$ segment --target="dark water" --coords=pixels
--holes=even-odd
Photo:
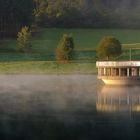
[[[89,75],[87,76],[80,76],[76,75],[72,76],[33,76],[24,75],[20,76],[0,76],[0,140],[23,140],[84,140],[96,140],[105,139],[109,140],[126,139],[131,140],[140,139],[140,87],[116,87],[103,86],[96,78],[96,76]]]

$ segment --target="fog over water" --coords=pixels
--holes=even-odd
[[[97,140],[106,138],[109,139],[125,139],[123,138],[131,139],[140,137],[140,95],[140,87],[130,87],[104,86],[102,82],[97,80],[96,75],[36,75],[1,75],[0,78],[0,139],[25,139],[30,140],[67,139],[80,139],[88,140],[93,139]]]

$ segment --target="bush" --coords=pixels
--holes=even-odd
[[[116,58],[118,56],[122,53],[122,47],[120,41],[113,37],[105,37],[101,39],[101,40],[96,48],[96,52],[97,56],[99,59],[103,59],[107,60]]]
[[[67,62],[71,60],[73,56],[74,46],[73,38],[69,35],[66,34],[65,33],[60,41],[58,46],[56,50],[56,57],[57,61],[62,62]]]
[[[30,40],[31,36],[31,32],[30,32],[28,27],[24,26],[26,27],[22,27],[21,31],[17,33],[19,34],[17,36],[19,37],[17,39],[18,43],[18,47],[20,52],[29,52],[31,49],[31,44]]]

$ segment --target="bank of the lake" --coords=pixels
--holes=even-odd
[[[61,29],[49,28],[45,28],[40,30],[35,34],[33,34],[33,36],[31,40],[32,46],[31,52],[29,53],[22,53],[18,52],[18,50],[16,38],[14,39],[4,39],[0,41],[0,74],[92,74],[96,73],[95,58],[96,60],[95,48],[99,41],[103,36],[114,36],[118,39],[120,40],[123,45],[123,53],[121,57],[118,59],[124,60],[128,60],[129,58],[129,49],[124,49],[130,47],[135,47],[139,48],[140,44],[140,30],[138,29]],[[65,64],[59,64],[56,62],[55,51],[61,36],[65,33],[71,34],[73,38],[75,43],[75,47],[74,62],[72,62]],[[139,60],[140,58],[140,51],[138,50],[133,50],[132,53],[132,59],[135,60]]]
[[[94,62],[82,62],[84,63],[78,62],[74,62],[64,63],[66,64],[61,63],[61,64],[54,61],[17,61],[13,62],[0,62],[0,74],[95,74],[96,72],[96,66]]]

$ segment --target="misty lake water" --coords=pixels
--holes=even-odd
[[[0,139],[5,140],[12,139],[16,140],[16,139],[20,140],[24,139],[29,140],[75,140],[95,140],[106,139],[110,140],[123,139],[140,139],[140,87],[116,87],[104,86],[101,82],[97,80],[96,75],[50,75],[37,75],[39,76],[31,75],[1,75],[0,78]]]

